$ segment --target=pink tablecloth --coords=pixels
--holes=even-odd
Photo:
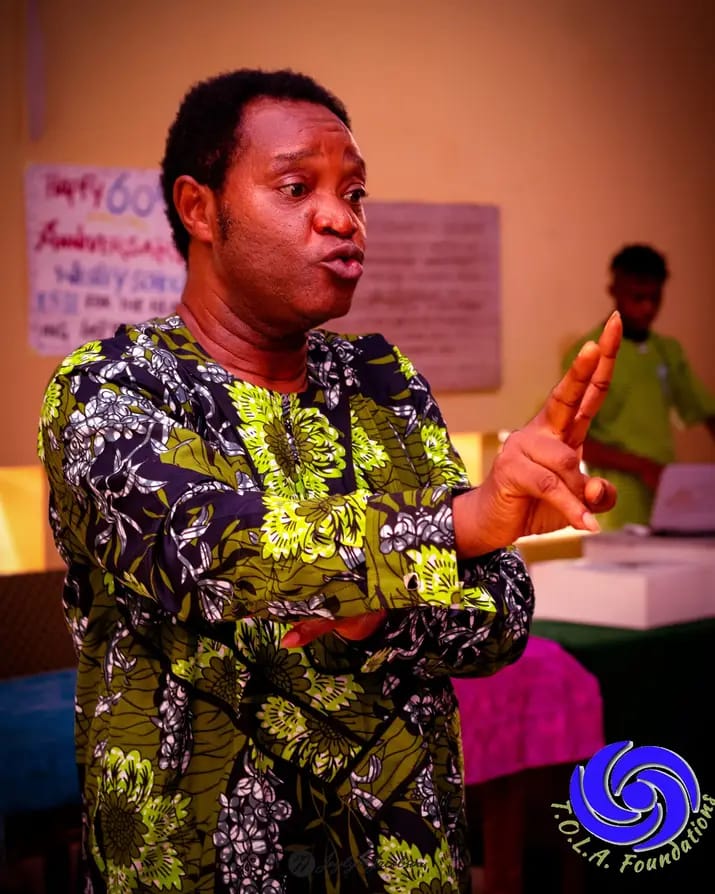
[[[556,642],[532,635],[524,653],[518,661],[490,677],[453,680],[460,707],[464,752],[466,784],[474,784],[542,765],[577,762],[590,757],[604,745],[602,700],[597,679]]]

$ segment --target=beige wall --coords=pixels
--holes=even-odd
[[[39,0],[46,64],[46,125],[42,138],[33,143],[28,139],[24,89],[24,2],[3,0],[0,7],[0,176],[3,201],[0,248],[3,302],[0,358],[5,436],[0,441],[0,466],[34,463],[35,427],[42,391],[56,359],[37,356],[27,345],[27,293],[21,176],[26,162],[155,166],[161,156],[165,132],[186,87],[200,77],[238,66],[293,67],[316,76],[347,102],[358,141],[370,164],[370,193],[377,199],[491,202],[502,208],[503,326],[503,387],[496,393],[439,395],[448,423],[455,429],[484,431],[515,427],[531,414],[557,375],[559,353],[566,343],[609,311],[604,289],[608,256],[626,240],[647,240],[667,250],[673,271],[659,328],[683,339],[697,371],[714,388],[715,258],[712,242],[715,221],[714,4],[709,0],[512,0],[420,0],[408,3],[373,0],[348,5],[320,0],[204,0],[125,0],[120,4],[90,0]],[[714,451],[702,432],[679,438],[682,458],[715,459]]]

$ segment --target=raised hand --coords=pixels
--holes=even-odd
[[[459,557],[474,556],[511,544],[521,536],[552,531],[570,525],[581,530],[598,531],[599,527],[594,514],[612,508],[616,500],[615,488],[605,479],[589,477],[581,472],[582,447],[591,421],[602,404],[609,386],[622,334],[621,316],[615,311],[607,322],[597,344],[591,341],[584,345],[569,369],[552,391],[542,409],[526,426],[510,435],[483,485],[455,498],[453,506],[455,534]]]

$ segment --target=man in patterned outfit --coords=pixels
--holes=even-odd
[[[400,350],[377,335],[350,338],[319,328],[346,313],[362,269],[365,246],[365,166],[342,103],[313,81],[295,73],[241,70],[197,84],[187,93],[168,135],[161,175],[174,239],[188,266],[185,290],[175,316],[119,328],[113,338],[84,345],[61,362],[47,390],[41,416],[40,453],[48,473],[54,536],[68,567],[63,603],[79,657],[75,737],[84,801],[83,873],[86,891],[347,892],[458,892],[468,883],[459,720],[450,675],[489,675],[520,656],[526,644],[533,608],[532,584],[513,542],[521,535],[571,525],[595,530],[595,513],[614,505],[613,487],[579,472],[580,447],[608,380],[621,333],[616,314],[597,343],[586,346],[536,418],[512,435],[483,485],[471,489],[427,383]]]

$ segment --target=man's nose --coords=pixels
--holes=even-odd
[[[344,238],[352,238],[359,226],[359,222],[356,216],[344,200],[337,196],[321,196],[314,215],[314,229],[321,234],[334,234]]]

